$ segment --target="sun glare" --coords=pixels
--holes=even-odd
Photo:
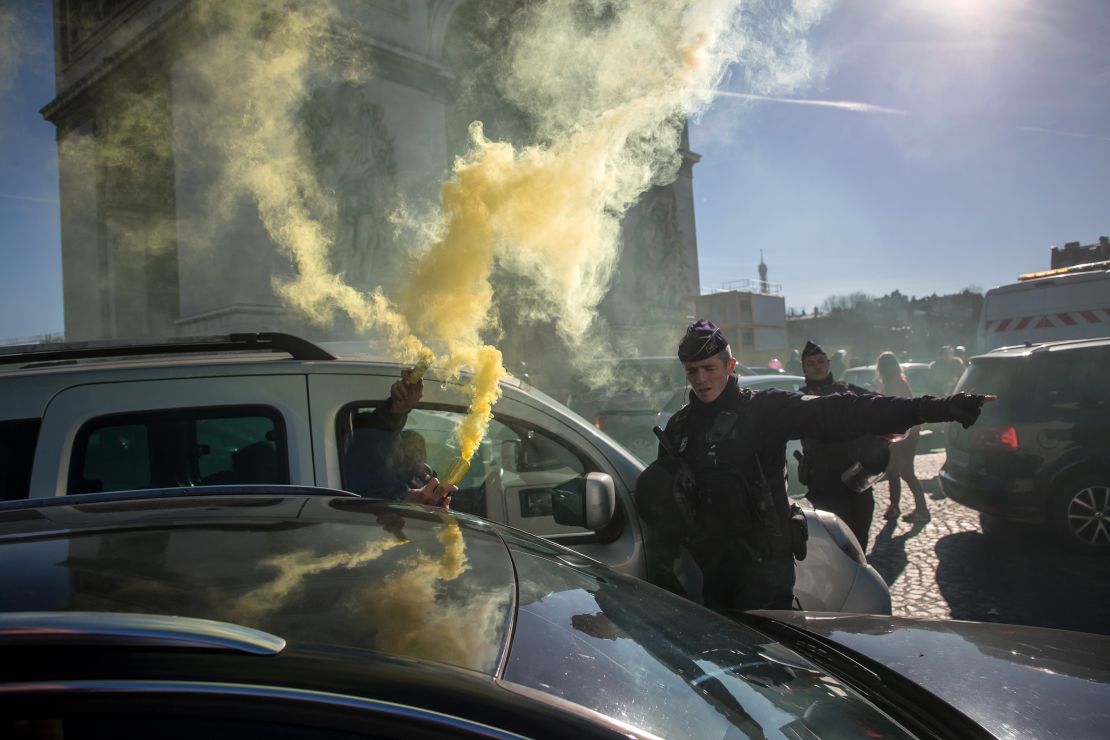
[[[982,24],[988,24],[993,20],[1004,17],[1026,4],[1026,0],[911,0],[912,6],[922,14],[956,26],[966,26]]]

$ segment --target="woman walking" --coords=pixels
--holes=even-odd
[[[913,494],[915,505],[914,510],[902,516],[902,520],[916,524],[928,522],[931,518],[926,501],[924,490],[914,471],[914,462],[920,434],[918,427],[914,426],[907,433],[905,439],[892,445],[890,449],[890,462],[887,469],[890,503],[884,515],[885,520],[896,519],[900,514],[901,480],[905,481]],[[892,352],[883,352],[877,360],[877,392],[887,395],[912,397],[913,393],[896,357]]]

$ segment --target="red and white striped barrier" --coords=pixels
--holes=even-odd
[[[1059,328],[1084,324],[1110,323],[1110,308],[1103,308],[1077,311],[1073,311],[1036,316],[1028,316],[989,320],[984,323],[984,330],[997,332],[1010,331],[1020,331],[1026,329],[1042,329]]]

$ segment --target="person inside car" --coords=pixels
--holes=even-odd
[[[343,456],[346,489],[363,496],[392,499],[433,506],[449,507],[450,496],[459,489],[454,485],[441,483],[426,462],[426,446],[423,437],[417,432],[404,429],[409,413],[423,397],[423,380],[411,381],[412,368],[402,370],[402,378],[391,385],[389,399],[377,404],[373,411],[356,415],[352,424],[353,428],[347,438]]]
[[[733,372],[737,363],[721,330],[708,320],[692,322],[678,346],[678,355],[691,388],[688,404],[672,416],[661,432],[659,456],[641,475],[634,492],[643,525],[648,580],[723,613],[762,608],[790,609],[793,601],[794,557],[805,557],[798,541],[804,539],[787,499],[784,473],[786,440],[806,437],[831,442],[873,434],[901,433],[922,421],[957,421],[968,427],[975,422],[987,397],[961,393],[944,398],[907,398],[839,393],[821,397],[774,389],[755,392],[740,387]],[[694,586],[699,579],[686,577],[691,559],[701,576],[700,594]]]

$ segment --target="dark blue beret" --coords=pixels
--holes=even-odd
[[[808,340],[801,354],[803,360],[808,357],[819,354],[826,354],[824,350],[817,344]]]
[[[728,347],[728,343],[719,327],[707,320],[701,319],[689,325],[678,349],[678,356],[681,361],[686,362],[698,361],[718,354]]]

